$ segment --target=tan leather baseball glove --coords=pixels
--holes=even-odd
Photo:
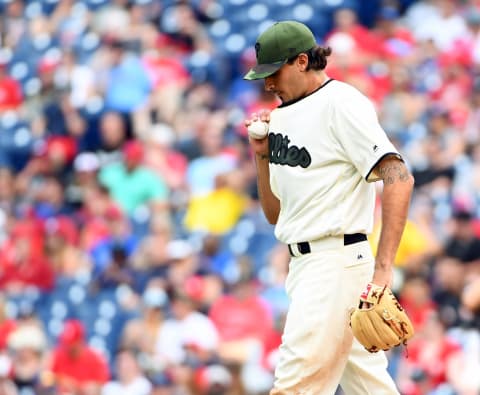
[[[354,335],[361,344],[370,352],[376,352],[380,350],[388,350],[401,344],[406,344],[407,340],[413,336],[414,330],[410,320],[404,310],[390,289],[386,286],[382,287],[369,282],[366,289],[360,297],[359,307],[354,310],[351,315],[350,324]]]

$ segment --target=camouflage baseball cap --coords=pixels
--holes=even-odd
[[[274,24],[259,36],[255,45],[257,65],[250,70],[243,78],[247,80],[252,80],[265,78],[274,73],[291,58],[314,47],[316,43],[314,35],[306,25],[295,21],[282,21]]]

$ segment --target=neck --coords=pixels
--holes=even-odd
[[[286,106],[296,102],[309,95],[316,91],[330,79],[323,70],[316,72],[312,72],[310,71],[306,80],[302,85],[299,91],[300,93],[295,99],[284,102],[283,101],[281,106]]]
[[[311,77],[307,83],[307,86],[305,92],[305,96],[306,96],[317,90],[320,87],[326,82],[330,79],[329,78],[325,72],[325,71],[321,70],[321,71],[313,73],[312,73]]]
[[[300,96],[300,98],[304,97],[309,95],[317,90],[330,79],[327,75],[323,70],[319,70],[321,71],[311,73],[304,87],[303,92]]]

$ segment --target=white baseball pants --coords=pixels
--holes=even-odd
[[[383,352],[372,354],[365,350],[353,337],[349,324],[350,310],[357,306],[360,294],[372,278],[374,266],[374,258],[367,241],[344,246],[342,237],[331,237],[312,243],[312,253],[292,258],[285,286],[291,302],[279,351],[280,357],[275,372],[275,383],[269,395],[334,395],[339,383],[346,395],[399,395],[392,379],[387,372],[387,359]]]

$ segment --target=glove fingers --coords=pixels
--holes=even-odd
[[[368,350],[372,349],[373,345],[371,341],[369,340],[368,335],[364,330],[362,326],[362,320],[369,318],[361,316],[365,314],[364,313],[357,311],[352,314],[351,323],[352,331],[356,339]]]
[[[383,348],[384,344],[382,340],[378,335],[374,326],[371,321],[371,317],[370,316],[372,312],[359,310],[358,313],[358,329],[357,338],[362,345],[370,352],[376,352]]]
[[[372,316],[372,322],[378,334],[378,336],[382,339],[383,343],[383,350],[389,349],[400,344],[403,335],[398,333],[390,326],[391,322],[386,322],[382,316],[378,315],[378,311],[374,319]]]
[[[413,326],[409,318],[400,304],[390,289],[387,289],[383,298],[378,306],[379,310],[378,311],[389,326],[397,335],[401,341],[406,341],[414,334]]]
[[[392,339],[391,332],[388,327],[385,326],[381,319],[376,312],[372,312],[369,316],[367,321],[366,319],[364,325],[365,330],[369,332],[372,339],[373,344],[379,349],[385,350],[392,346]],[[398,343],[398,337],[397,340]]]
[[[404,342],[412,337],[414,333],[413,325],[408,317],[404,311],[398,311],[396,317],[396,319],[388,321],[390,325]]]
[[[402,320],[397,315],[391,314],[391,313],[387,311],[383,311],[382,313],[381,311],[382,318],[384,321],[393,332],[399,339],[403,338],[405,334],[404,331],[404,327],[402,324]]]

